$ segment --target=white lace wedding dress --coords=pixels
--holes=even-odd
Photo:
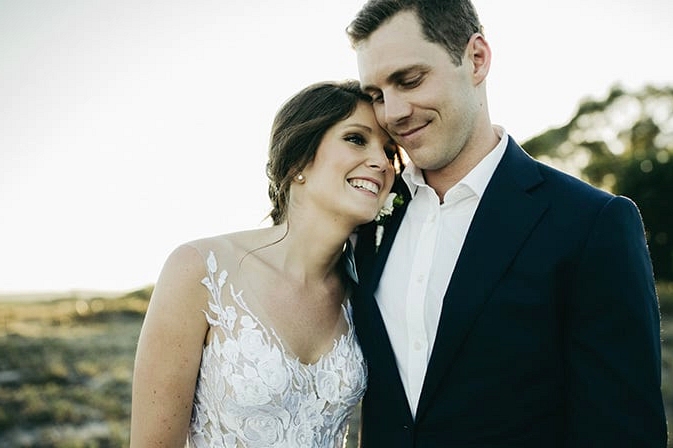
[[[209,344],[204,346],[189,433],[189,447],[253,448],[260,447],[343,447],[348,420],[354,408],[364,393],[366,384],[366,369],[363,356],[355,337],[349,305],[342,307],[349,331],[336,340],[331,351],[325,354],[314,364],[304,364],[287,351],[274,331],[251,312],[243,298],[243,293],[227,282],[227,270],[219,270],[216,258],[211,250],[206,260],[207,275],[202,282],[210,292],[209,310],[204,310],[207,320],[215,335]],[[223,301],[223,286],[232,299]]]

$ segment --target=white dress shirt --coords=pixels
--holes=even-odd
[[[397,364],[412,414],[415,416],[428,363],[434,343],[444,296],[454,269],[469,227],[480,200],[507,146],[508,138],[503,128],[493,126],[500,139],[498,145],[458,183],[447,191],[441,204],[436,192],[426,184],[421,170],[409,162],[401,176],[411,191],[412,198],[397,233],[375,294],[396,358]]]

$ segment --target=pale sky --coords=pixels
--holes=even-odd
[[[180,242],[269,224],[264,218],[269,210],[264,171],[269,131],[273,115],[284,100],[308,84],[327,79],[358,78],[355,58],[343,30],[364,1],[274,0],[0,0],[0,292],[95,290],[127,291],[154,283],[166,257]],[[660,86],[673,84],[673,0],[569,0],[553,2],[534,0],[474,0],[494,54],[488,81],[489,103],[493,122],[502,125],[519,142],[570,119],[582,97],[603,98],[614,83],[634,90],[648,83]]]

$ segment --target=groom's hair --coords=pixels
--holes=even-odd
[[[476,33],[483,33],[483,29],[474,6],[470,0],[369,0],[357,14],[346,30],[352,46],[355,48],[381,26],[397,14],[404,11],[409,11],[415,13],[421,25],[425,38],[430,42],[439,44],[445,48],[456,66],[461,65],[464,52],[468,42],[472,35]]]

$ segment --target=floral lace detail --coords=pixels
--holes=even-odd
[[[204,347],[189,433],[189,447],[221,447],[225,448],[256,447],[332,447],[343,446],[349,416],[364,393],[366,384],[366,369],[363,356],[355,337],[349,307],[342,307],[350,329],[335,342],[332,350],[324,355],[314,364],[305,364],[288,353],[273,329],[268,329],[248,308],[242,297],[242,291],[237,291],[229,283],[229,293],[235,305],[224,306],[220,297],[228,275],[225,269],[219,272],[215,256],[211,250],[206,260],[207,276],[201,281],[210,291],[209,311],[204,311],[209,325],[216,330],[210,343]]]

